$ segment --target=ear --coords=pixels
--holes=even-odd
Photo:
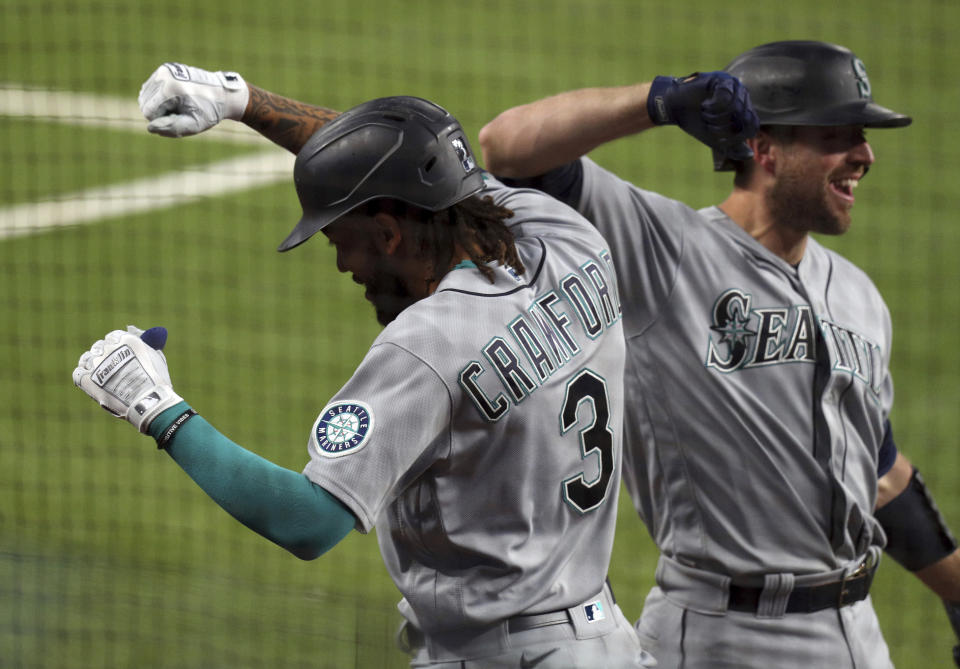
[[[775,173],[777,161],[780,153],[780,147],[767,132],[761,130],[753,137],[746,141],[754,153],[754,162],[766,173],[771,174]]]
[[[380,212],[374,215],[374,228],[375,242],[378,250],[387,255],[394,255],[400,246],[403,238],[401,225],[397,218],[386,212]]]

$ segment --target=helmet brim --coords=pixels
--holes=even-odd
[[[313,217],[303,216],[297,223],[291,232],[281,243],[277,249],[281,253],[292,249],[308,240],[312,236],[321,230],[332,221]]]
[[[760,126],[809,126],[824,127],[847,126],[862,126],[866,128],[897,128],[909,126],[912,122],[911,117],[893,111],[876,103],[866,102],[856,103],[824,109],[813,115],[808,111],[792,110],[761,115]],[[715,148],[713,152],[714,164],[714,171],[734,171],[735,164]]]
[[[912,118],[889,109],[871,101],[862,101],[838,106],[826,107],[812,111],[808,109],[798,109],[778,111],[770,111],[758,110],[760,125],[829,126],[861,125],[868,128],[889,128],[904,127],[912,124]]]

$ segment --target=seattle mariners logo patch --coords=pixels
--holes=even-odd
[[[373,428],[374,421],[372,412],[368,406],[361,402],[353,401],[340,401],[327,406],[322,412],[315,423],[313,433],[318,454],[325,457],[340,457],[356,452],[366,445]]]

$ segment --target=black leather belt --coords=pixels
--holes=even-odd
[[[800,586],[793,589],[788,598],[786,613],[808,613],[830,608],[839,608],[865,599],[869,591],[877,566],[864,563],[856,570],[841,580],[814,586]],[[729,588],[728,610],[757,613],[763,588],[743,586],[731,584]]]

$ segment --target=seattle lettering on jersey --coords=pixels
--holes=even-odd
[[[459,383],[486,419],[494,423],[508,412],[512,404],[519,404],[583,350],[577,338],[596,339],[623,316],[617,290],[612,258],[607,250],[599,254],[602,262],[591,259],[581,265],[578,272],[566,275],[553,287],[533,300],[526,311],[507,324],[505,336],[495,336],[482,350],[480,359],[471,361],[460,370]],[[480,376],[491,369],[499,380],[497,392],[490,395],[481,386]]]
[[[727,290],[714,304],[710,329],[714,334],[710,335],[705,365],[725,373],[762,366],[796,362],[816,363],[816,320],[810,305],[795,305],[772,308],[751,308],[752,295],[738,289]],[[819,327],[835,370],[849,373],[869,386],[875,395],[879,395],[883,372],[883,359],[881,347],[861,334],[821,317]]]

